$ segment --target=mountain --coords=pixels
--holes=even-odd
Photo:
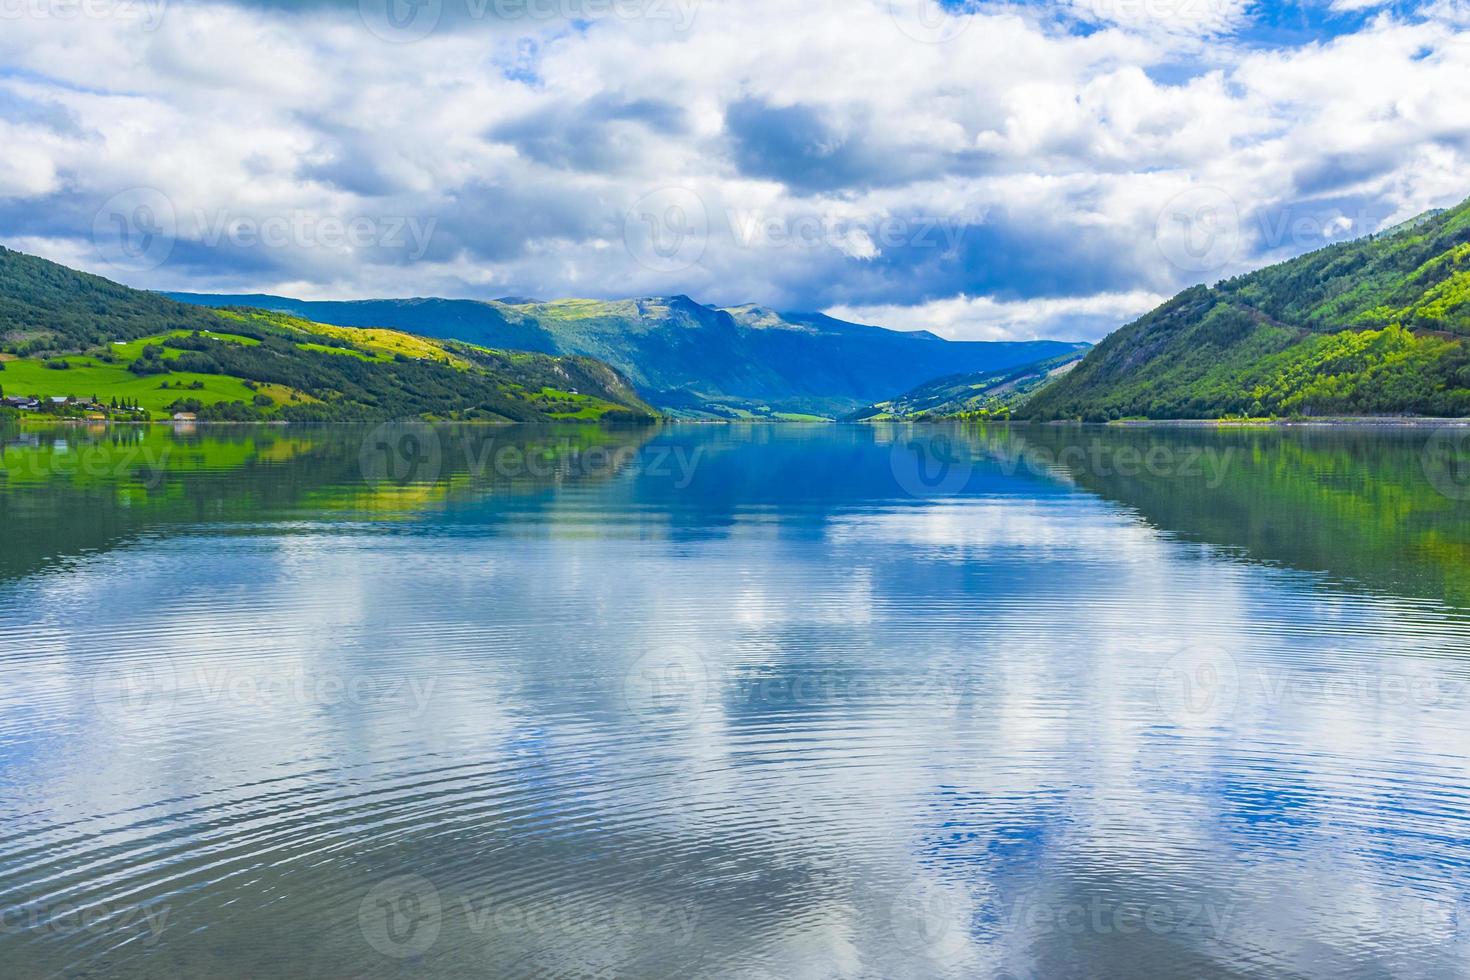
[[[1470,203],[1430,213],[1368,238],[1332,246],[1215,286],[1192,288],[1104,340],[1076,369],[1026,402],[1021,414],[1033,419],[1212,418],[1228,415],[1313,416],[1411,414],[1442,417],[1470,414]]]
[[[872,421],[1007,417],[1035,391],[1074,369],[1091,346],[1085,346],[1080,350],[1035,364],[999,372],[953,375],[924,384],[896,398],[871,405],[842,419],[853,422]]]
[[[138,290],[0,247],[0,389],[12,397],[75,398],[88,405],[125,406],[124,417],[158,417],[185,410],[212,419],[346,420],[403,418],[424,415],[475,420],[538,421],[557,419],[650,419],[655,414],[616,371],[592,358],[498,351],[466,343],[424,338],[400,331],[350,329],[260,310],[214,311]],[[49,411],[79,415],[85,408],[47,406]]]
[[[650,403],[678,415],[724,418],[796,415],[835,417],[938,377],[963,372],[1004,370],[1069,353],[1079,345],[1054,342],[1006,343],[948,342],[929,332],[902,332],[851,323],[818,314],[782,314],[755,305],[720,309],[700,304],[685,296],[620,300],[490,301],[431,299],[312,302],[275,297],[173,294],[176,299],[214,307],[249,306],[292,313],[315,321],[350,326],[384,326],[493,347],[599,358],[624,373]]]

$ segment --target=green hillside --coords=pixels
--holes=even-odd
[[[795,415],[837,417],[930,380],[960,372],[999,371],[1070,353],[1078,345],[1045,341],[1020,343],[950,342],[924,331],[902,332],[851,323],[818,314],[782,314],[756,305],[718,309],[682,296],[605,301],[509,299],[497,302],[434,299],[310,302],[267,296],[205,296],[175,294],[178,299],[219,307],[245,305],[287,312],[319,322],[356,326],[380,325],[497,348],[594,357],[611,365],[628,377],[647,401],[672,414],[701,418],[789,417]]]
[[[844,421],[936,420],[943,419],[979,420],[1006,418],[1036,390],[1076,368],[1089,348],[1084,346],[1071,353],[1032,365],[1004,371],[950,376],[924,384],[896,398],[869,406],[846,417]]]
[[[1034,419],[1213,418],[1231,415],[1267,416],[1470,415],[1470,201],[1454,209],[1432,213],[1378,235],[1331,247],[1210,287],[1194,287],[1106,339],[1075,370],[1028,401],[1021,412]]]
[[[590,358],[498,351],[466,343],[428,339],[394,330],[341,328],[256,309],[209,310],[133,289],[0,247],[0,390],[8,397],[69,397],[87,405],[45,406],[53,414],[86,414],[94,403],[122,417],[159,417],[186,410],[206,419],[361,420],[419,416],[494,421],[599,420],[649,418],[654,414],[616,371]]]

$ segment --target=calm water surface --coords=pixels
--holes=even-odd
[[[9,977],[1330,977],[1470,977],[1470,471],[1459,432],[777,427],[457,429],[0,430],[0,972]]]

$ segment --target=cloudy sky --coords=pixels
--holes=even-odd
[[[750,302],[974,339],[1096,339],[1185,286],[1222,277],[1470,198],[1470,0],[1318,0],[1279,6],[1232,0],[1091,0],[1029,5],[898,0],[313,0],[167,3],[163,0],[0,0],[0,242],[145,288],[277,293],[309,298],[689,295],[721,306]]]

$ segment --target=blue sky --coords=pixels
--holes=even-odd
[[[147,288],[282,293],[309,298],[692,295],[704,302],[809,310],[969,339],[1096,339],[1188,285],[1220,278],[1470,198],[1470,0],[1395,3],[1355,0],[1260,5],[1234,0],[1079,0],[1048,4],[959,3],[925,0],[399,0],[169,3],[164,0],[4,0],[0,21],[0,242]]]

